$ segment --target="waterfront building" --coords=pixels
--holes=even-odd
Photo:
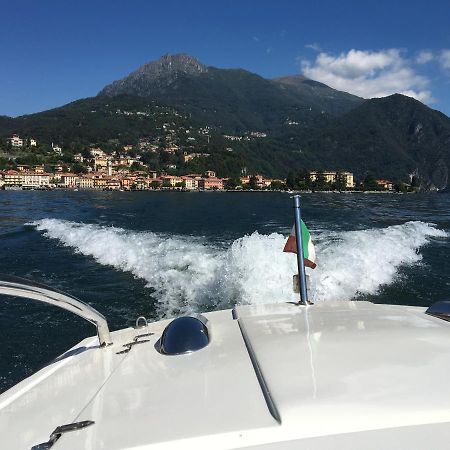
[[[13,170],[8,170],[6,171],[5,171],[3,176],[4,184],[5,187],[10,186],[19,187],[17,186],[22,186],[23,182],[23,176],[20,172]]]
[[[181,177],[177,176],[166,175],[166,176],[161,177],[163,185],[164,186],[169,186],[173,188],[177,186],[177,184],[181,184],[183,181]]]
[[[349,172],[341,172],[341,174],[344,178],[346,186],[346,188],[354,188],[355,186],[354,178],[353,173]]]
[[[194,177],[193,177],[186,176],[182,177],[184,188],[188,190],[194,190],[198,189],[198,179]]]
[[[93,176],[94,186],[95,189],[105,189],[107,185],[107,179],[101,174],[97,174]]]
[[[66,188],[73,188],[78,187],[78,183],[79,177],[77,174],[71,173],[61,173],[59,176],[59,185]]]
[[[199,180],[198,181],[198,188],[202,190],[223,190],[224,184],[223,179],[219,178],[214,178],[210,177],[212,178],[203,178]]]
[[[146,180],[142,178],[138,178],[134,180],[133,184],[133,188],[137,190],[143,190],[147,189],[148,185],[146,182]]]
[[[78,179],[78,187],[82,189],[93,189],[94,187],[94,182],[93,175],[91,174],[85,174]]]
[[[131,178],[127,177],[124,177],[120,178],[120,180],[122,189],[126,190],[130,190],[131,189],[133,184],[133,180]]]
[[[338,173],[342,178],[346,188],[354,188],[354,180],[353,173],[349,172],[324,171],[322,172],[312,171],[309,174],[311,181],[316,181],[320,173],[322,174],[326,183],[335,183],[337,179]]]
[[[34,172],[27,172],[22,175],[22,187],[30,189],[39,188],[50,187],[50,179],[51,175],[43,172],[38,173]]]
[[[388,180],[380,179],[381,180],[376,180],[376,183],[381,187],[384,189],[391,191],[394,190],[394,184],[393,182]]]
[[[266,185],[264,181],[264,177],[261,175],[255,175],[254,177],[256,182],[256,186],[260,189],[261,189],[267,186]]]
[[[334,171],[325,171],[321,172],[313,171],[309,174],[311,182],[312,181],[316,181],[320,175],[323,176],[324,181],[327,183],[334,183],[336,180],[336,172]]]
[[[120,190],[121,188],[121,183],[118,178],[108,177],[106,179],[106,189],[109,190]]]

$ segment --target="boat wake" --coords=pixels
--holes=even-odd
[[[86,224],[54,219],[42,219],[31,224],[48,238],[54,239],[78,253],[92,257],[100,264],[111,266],[118,270],[130,272],[135,276],[145,280],[157,299],[160,317],[172,316],[180,313],[229,307],[235,304],[252,304],[296,300],[297,296],[292,293],[292,276],[296,271],[296,257],[282,252],[285,236],[277,233],[263,235],[256,232],[238,239],[226,248],[212,245],[200,238],[131,231],[120,228]],[[398,276],[400,267],[417,263],[423,258],[418,250],[432,239],[448,236],[444,232],[425,222],[409,222],[404,224],[385,228],[335,233],[322,232],[316,237],[317,269],[311,272],[311,286],[310,297],[315,301],[330,299],[350,299],[361,294],[376,294],[380,287],[394,282]]]

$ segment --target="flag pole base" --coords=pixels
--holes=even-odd
[[[299,274],[294,274],[293,277],[293,292],[299,295],[300,291]],[[307,273],[306,275],[306,281],[307,289],[310,290],[310,277]],[[308,300],[308,305],[313,305],[313,303]],[[302,305],[305,303],[299,302],[296,304]]]

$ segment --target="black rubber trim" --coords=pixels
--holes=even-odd
[[[254,352],[247,334],[244,327],[238,318],[237,320],[238,324],[245,344],[252,364],[263,394],[265,400],[269,411],[273,418],[281,425],[281,418],[277,408],[273,400],[270,392]]]

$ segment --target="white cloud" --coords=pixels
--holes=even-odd
[[[423,50],[419,52],[416,57],[416,63],[422,65],[432,61],[435,58],[434,53],[428,50]]]
[[[310,78],[324,83],[336,89],[348,92],[365,98],[382,97],[396,93],[401,93],[415,98],[424,102],[433,102],[431,93],[427,88],[430,81],[425,77],[415,72],[408,60],[403,57],[401,50],[395,48],[381,51],[350,50],[346,53],[342,53],[336,56],[323,52],[319,53],[314,61],[301,59],[301,65],[304,75]]]
[[[311,44],[307,44],[303,47],[316,51],[317,52],[319,52],[321,51],[321,47],[316,43],[313,43]]]
[[[261,40],[256,36],[252,36],[252,40],[255,42],[259,42]]]
[[[442,50],[439,56],[439,61],[441,65],[444,69],[450,69],[450,49],[446,49]]]
[[[266,53],[269,54],[272,52],[272,47],[270,46],[266,48]]]

